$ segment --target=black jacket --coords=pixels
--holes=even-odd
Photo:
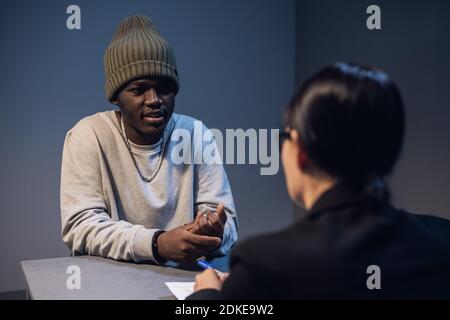
[[[412,214],[395,209],[388,205],[378,206],[344,185],[339,185],[323,194],[304,218],[282,231],[252,238],[237,245],[230,257],[230,276],[225,282],[221,292],[214,290],[203,290],[195,293],[187,299],[387,299],[450,298],[450,221],[435,217]],[[381,289],[368,289],[367,281],[374,271],[367,272],[367,268],[373,264],[380,268],[380,280]]]

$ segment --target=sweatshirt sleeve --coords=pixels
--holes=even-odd
[[[151,245],[152,238],[157,229],[146,229],[140,225],[134,225],[124,221],[114,221],[108,211],[102,185],[101,166],[105,165],[101,160],[101,150],[95,134],[91,127],[79,124],[68,132],[65,139],[62,159],[60,197],[62,232],[62,239],[74,255],[95,255],[118,260],[138,261],[153,260]]]
[[[238,237],[237,232],[237,216],[231,189],[225,170],[221,162],[212,160],[212,157],[208,158],[207,154],[212,154],[219,155],[215,141],[211,139],[210,143],[203,146],[202,151],[205,158],[201,164],[196,165],[195,194],[195,215],[198,212],[216,211],[219,204],[223,204],[227,215],[227,219],[224,230],[221,246],[210,254],[212,256],[227,255],[236,242]],[[208,150],[214,150],[214,152],[209,152]],[[203,130],[208,130],[205,126]]]

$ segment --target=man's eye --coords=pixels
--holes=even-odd
[[[141,88],[137,87],[138,88],[133,88],[130,90],[133,94],[138,95],[143,94],[144,90],[145,89]]]

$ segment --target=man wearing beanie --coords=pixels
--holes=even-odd
[[[67,133],[64,145],[61,174],[61,203],[62,237],[74,255],[87,254],[137,262],[148,261],[163,263],[167,260],[187,262],[201,256],[226,254],[237,240],[236,215],[230,186],[222,164],[176,164],[170,158],[177,141],[171,139],[174,132],[179,129],[194,133],[194,118],[174,113],[175,97],[180,86],[174,53],[166,41],[162,38],[149,18],[142,16],[134,16],[124,20],[119,26],[105,54],[104,63],[106,78],[105,90],[108,100],[119,107],[119,111],[106,111],[84,118]],[[194,146],[192,150],[203,150],[205,146]]]

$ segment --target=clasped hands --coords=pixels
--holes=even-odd
[[[227,217],[224,207],[221,203],[217,208],[216,212],[203,213],[199,212],[194,220],[190,223],[163,233],[158,237],[157,242],[158,252],[161,257],[165,259],[181,263],[187,263],[191,262],[197,258],[208,254],[218,248],[221,244],[222,238]]]

